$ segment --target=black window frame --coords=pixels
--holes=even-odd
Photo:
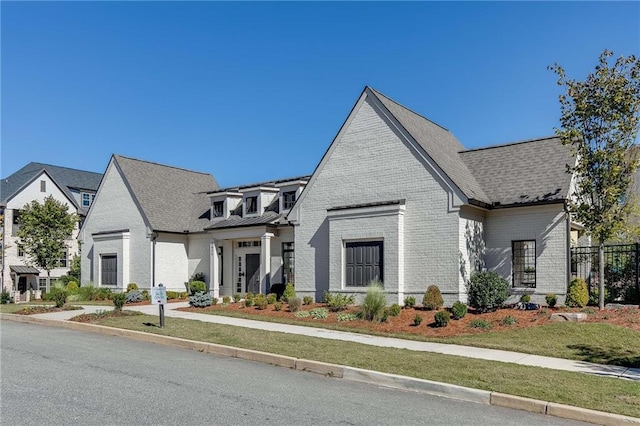
[[[295,247],[294,242],[283,242],[282,245],[282,258],[283,262],[282,271],[282,283],[286,285],[286,284],[290,283],[295,286]],[[291,261],[290,267],[286,264]],[[286,273],[290,270],[290,274]]]
[[[212,214],[215,218],[224,216],[224,201],[214,201],[212,207]],[[219,210],[217,209],[219,206]]]
[[[100,286],[106,286],[113,287],[118,285],[117,280],[118,262],[116,254],[105,254],[101,256],[101,273]],[[109,282],[106,282],[105,277],[105,260],[109,260],[113,259],[115,262],[115,267],[113,271],[108,271],[109,278],[113,278],[113,284],[110,279]]]
[[[357,287],[361,288],[369,285],[371,281],[376,280],[380,281],[382,284],[384,281],[384,240],[367,240],[365,241],[345,241],[344,246],[345,251],[344,262],[345,287]],[[379,275],[377,276],[372,275],[369,280],[366,273],[361,277],[362,281],[357,282],[355,272],[350,274],[350,268],[354,268],[358,267],[354,258],[354,265],[350,266],[350,250],[352,250],[355,257],[355,252],[358,247],[379,247],[378,264]],[[362,266],[366,267],[366,260],[364,260]]]
[[[246,204],[246,213],[249,214],[253,214],[258,212],[258,203],[257,196],[253,196],[251,197],[247,197],[245,202]]]
[[[536,288],[537,284],[537,246],[535,238],[528,240],[512,240],[511,248],[512,250],[512,288]]]
[[[295,190],[293,191],[289,191],[283,192],[283,210],[290,210],[293,206],[295,204],[296,198],[296,192]]]

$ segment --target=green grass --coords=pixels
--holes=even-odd
[[[157,316],[142,316],[102,319],[95,323],[103,325],[244,348],[396,374],[449,383],[458,385],[510,394],[632,416],[640,418],[640,386],[637,382],[505,363],[399,349],[373,347],[368,345],[274,332],[268,332],[246,328],[207,323],[167,317],[165,329],[146,324],[157,324]]]
[[[253,315],[235,311],[219,311],[203,311],[202,313],[314,327],[415,340],[454,344],[504,350],[604,364],[640,368],[640,334],[632,329],[606,324],[596,323],[559,323],[505,331],[491,331],[448,338],[436,338],[411,334],[376,332],[369,330],[362,330],[337,324],[312,323],[297,321],[286,318]]]
[[[17,304],[13,303],[9,304],[4,304],[0,305],[0,313],[13,313],[27,307],[42,306],[48,306],[50,307],[55,305],[54,302],[29,302],[27,303],[21,303]]]

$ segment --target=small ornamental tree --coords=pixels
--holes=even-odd
[[[634,173],[638,166],[635,141],[638,134],[640,119],[640,61],[633,56],[618,58],[612,66],[608,60],[614,53],[605,49],[600,56],[595,72],[589,73],[584,82],[567,78],[564,68],[556,64],[548,68],[558,75],[557,84],[566,88],[566,93],[559,96],[561,108],[560,128],[555,130],[564,145],[570,146],[576,159],[574,164],[566,166],[575,179],[574,191],[569,200],[569,211],[587,230],[599,245],[599,307],[604,310],[604,243],[624,227],[626,218],[633,207],[629,191]]]
[[[77,214],[68,212],[68,205],[48,196],[42,204],[35,199],[20,210],[18,221],[19,226],[18,236],[30,263],[47,271],[47,279],[50,280],[50,271],[57,266],[67,246],[67,241],[71,238],[73,230],[78,220]]]

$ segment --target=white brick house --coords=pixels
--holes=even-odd
[[[320,299],[324,291],[362,294],[372,277],[382,279],[389,301],[401,303],[410,294],[420,299],[429,284],[439,285],[448,306],[457,300],[466,301],[466,283],[472,273],[484,268],[496,271],[509,281],[513,295],[528,293],[539,303],[547,293],[556,293],[563,301],[569,272],[568,257],[571,222],[564,203],[569,193],[570,179],[564,166],[571,161],[570,153],[555,137],[475,150],[466,150],[449,131],[402,106],[372,89],[366,87],[313,174],[305,190],[288,217],[295,225],[297,292]]]
[[[2,275],[2,288],[20,293],[24,301],[27,290],[48,291],[52,282],[69,272],[71,260],[78,254],[79,248],[77,242],[79,225],[76,225],[71,238],[67,242],[67,249],[61,258],[58,266],[50,271],[51,279],[48,283],[46,271],[37,267],[30,261],[21,248],[18,236],[18,211],[34,200],[42,203],[49,196],[68,206],[68,212],[77,214],[82,221],[93,200],[102,175],[97,173],[32,162],[0,181],[1,200],[0,205],[3,214],[1,255]]]

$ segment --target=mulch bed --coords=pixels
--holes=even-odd
[[[90,323],[94,322],[98,319],[133,316],[140,315],[142,313],[131,311],[118,311],[112,310],[110,311],[106,311],[102,313],[81,314],[70,319],[70,321],[85,323]]]
[[[480,333],[488,331],[500,331],[518,329],[549,324],[551,314],[555,312],[580,312],[582,309],[555,308],[551,309],[545,308],[535,311],[527,311],[510,308],[505,308],[489,313],[477,313],[469,307],[469,313],[463,318],[459,320],[451,320],[447,326],[442,328],[434,327],[434,316],[437,311],[427,311],[420,308],[402,309],[401,314],[395,317],[389,317],[386,323],[377,323],[361,320],[339,322],[336,314],[330,312],[329,317],[325,319],[314,319],[310,317],[300,318],[295,316],[294,312],[289,312],[285,303],[282,311],[275,311],[274,306],[270,304],[266,310],[260,310],[254,307],[246,307],[241,303],[231,303],[226,306],[216,305],[205,308],[182,308],[178,310],[204,313],[214,311],[235,311],[254,316],[258,319],[265,316],[287,318],[303,324],[310,323],[336,324],[341,326],[358,330],[386,333],[411,334],[432,337],[451,337],[466,334]],[[588,315],[587,322],[600,322],[630,328],[640,332],[640,309],[633,308],[599,311],[595,308],[586,308]],[[484,320],[490,324],[491,328],[475,328],[470,325],[476,320]],[[300,310],[308,311],[315,308],[325,308],[324,304],[316,303],[314,304],[301,306]],[[424,319],[419,327],[414,325],[414,318],[419,315]],[[353,313],[357,312],[357,307],[350,307],[346,312]],[[516,321],[504,321],[506,317],[511,317]]]
[[[13,313],[19,315],[28,315],[50,313],[59,312],[64,311],[79,310],[83,309],[81,307],[71,306],[66,306],[62,308],[53,307],[45,306],[28,306],[24,308]]]

